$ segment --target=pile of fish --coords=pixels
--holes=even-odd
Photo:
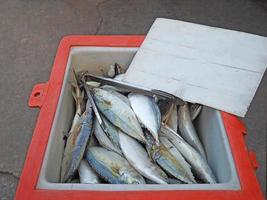
[[[207,161],[205,150],[197,134],[193,121],[201,111],[201,105],[185,103],[182,105],[176,105],[172,102],[160,100],[155,95],[154,97],[130,91],[124,88],[121,88],[85,79],[84,73],[76,74],[73,69],[71,77],[73,91],[72,92],[75,103],[76,111],[69,131],[64,137],[65,141],[65,148],[61,168],[61,183],[77,183],[96,184],[100,183],[123,184],[179,184],[216,183],[216,179]],[[123,74],[119,74],[115,76],[116,72],[111,70],[108,75],[114,77],[114,80],[121,81]]]

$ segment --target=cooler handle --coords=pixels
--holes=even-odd
[[[41,108],[43,104],[47,93],[48,85],[49,85],[47,81],[46,83],[40,83],[36,84],[33,88],[28,102],[28,106],[32,108]]]

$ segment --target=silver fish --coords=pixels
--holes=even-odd
[[[187,169],[188,173],[191,173],[191,167],[185,160],[181,154],[171,142],[167,137],[161,135],[160,137],[160,141],[162,145],[166,147],[169,151],[176,159],[180,161],[184,168]],[[193,176],[192,179],[194,179]]]
[[[137,173],[135,169],[131,167],[127,160],[118,154],[112,151],[110,151],[104,148],[98,147],[90,147],[89,149],[88,147],[86,154],[86,158],[89,163],[92,167],[102,178],[110,183],[115,184],[145,184],[145,180],[144,179],[141,175]]]
[[[177,107],[175,104],[172,108],[169,118],[167,120],[166,124],[175,131],[177,131],[178,127],[178,116]]]
[[[100,180],[98,176],[94,170],[89,166],[88,162],[84,159],[82,160],[81,160],[78,170],[79,176],[80,178],[80,182],[86,184],[95,184],[100,183]]]
[[[128,90],[121,88],[109,85],[104,85],[99,88],[107,90],[112,90],[122,93],[129,93],[129,90]]]
[[[165,100],[158,100],[158,101],[157,103],[161,113],[162,117],[162,119],[163,123],[166,119],[166,115],[167,116],[169,111],[171,107],[172,105],[173,107],[173,103],[171,103]]]
[[[163,146],[170,152],[183,168],[186,172],[186,173],[190,180],[194,183],[196,183],[195,179],[191,170],[191,166],[186,162],[184,158],[181,154],[176,148],[169,140],[168,138],[164,137],[160,137],[160,141]],[[181,178],[180,180],[182,180]]]
[[[86,109],[84,113],[82,114],[79,128],[72,133],[70,135],[67,140],[66,146],[64,152],[61,169],[61,180],[62,182],[66,182],[70,181],[76,171],[83,156],[87,143],[92,131],[93,120],[94,116],[93,113],[92,106],[89,100],[88,100],[86,104]]]
[[[113,144],[119,149],[120,149],[119,139],[119,135],[120,129],[116,127],[108,120],[103,116],[102,117],[103,123],[105,124],[106,130],[106,134]]]
[[[130,93],[128,96],[131,106],[141,124],[150,132],[155,139],[157,144],[159,144],[158,134],[159,134],[161,123],[161,114],[157,104],[155,103],[154,98],[143,95],[135,93]]]
[[[195,103],[196,104],[191,104],[190,107],[190,113],[192,121],[196,119],[200,113],[202,109],[202,105]]]
[[[158,163],[159,166],[172,176],[179,179],[186,183],[195,183],[195,181],[189,166],[185,164],[185,162],[183,158],[182,159],[176,155],[173,155],[171,151],[170,146],[165,140],[164,138],[160,138],[160,142],[161,142],[159,146],[155,145],[148,145],[146,146],[150,156],[154,161]],[[146,135],[149,137],[149,134]]]
[[[166,180],[168,184],[183,184],[183,182],[177,179],[173,178],[167,178],[167,180]],[[154,182],[149,179],[144,179],[146,180],[146,184],[158,184]]]
[[[167,137],[179,151],[183,156],[190,164],[193,170],[193,171],[197,176],[199,178],[205,182],[208,183],[216,183],[216,179],[212,171],[207,162],[201,155],[198,151],[197,151],[184,140],[174,131],[168,127],[166,126],[162,126],[161,131],[162,129],[162,135]]]
[[[145,143],[145,138],[141,127],[135,115],[130,106],[126,104],[126,103],[116,96],[109,92],[105,90],[97,88],[93,88],[94,93],[94,97],[96,104],[98,108],[109,121],[119,128],[124,132],[129,135],[144,143]]]
[[[146,185],[147,184],[159,184],[149,179],[145,178]]]
[[[65,134],[68,138],[71,133],[73,133],[79,126],[79,121],[80,121],[84,106],[84,91],[81,91],[78,85],[78,84],[75,72],[73,68],[72,69],[71,76],[72,94],[73,97],[75,101],[76,109],[75,113],[70,130],[69,131],[67,134]]]
[[[118,146],[113,143],[103,130],[100,125],[97,119],[96,121],[95,119],[94,124],[94,134],[96,137],[100,145],[104,147],[109,150],[113,151],[122,155],[122,153]]]
[[[120,143],[121,150],[128,161],[138,172],[148,179],[152,180],[154,182],[161,184],[167,184],[166,179],[167,179],[167,175],[151,160],[143,146],[137,141],[131,137],[123,133],[119,133]]]
[[[104,89],[108,91],[119,98],[124,102],[130,106],[130,102],[128,98],[122,94],[113,89]]]
[[[178,116],[178,123],[180,132],[183,138],[198,151],[200,152],[202,156],[206,159],[206,155],[203,147],[200,141],[193,124],[191,118],[189,108],[187,103],[185,103],[185,105],[179,107]]]

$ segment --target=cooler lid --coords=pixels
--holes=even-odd
[[[162,90],[170,93],[186,101],[194,103],[198,103],[244,117],[259,85],[267,65],[267,38],[261,36],[230,30],[174,20],[158,18],[153,24],[140,48],[133,59],[126,74],[124,81],[149,88]]]

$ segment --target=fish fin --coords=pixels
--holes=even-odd
[[[84,95],[85,97],[84,91],[79,88],[75,72],[73,68],[72,67],[71,80],[71,85],[73,86],[72,95],[75,101],[76,105],[76,109],[80,110],[79,113],[80,115],[81,113],[84,109],[85,105],[83,105]]]
[[[71,84],[74,88],[78,88],[77,74],[76,73],[73,67],[71,69]]]
[[[72,94],[75,101],[77,107],[81,107],[79,108],[85,107],[84,103],[83,99],[84,101],[84,93],[83,89],[82,91],[79,89],[77,89],[76,92],[72,91]],[[80,91],[77,91],[78,90]]]
[[[77,105],[77,97],[75,92],[73,91],[72,90],[72,95]]]
[[[81,95],[77,97],[77,102],[81,105],[83,101],[85,95],[83,94],[85,94],[83,89],[81,92]]]
[[[75,90],[76,94],[76,96],[80,96],[81,95],[80,92],[81,92],[79,86],[76,72],[75,72],[74,68],[71,68],[71,84]]]
[[[171,104],[167,112],[163,117],[162,122],[163,120],[164,125],[168,124],[169,121],[171,117],[171,115],[175,105],[173,104]]]
[[[191,119],[192,121],[198,117],[202,109],[202,105],[198,104],[194,103],[196,104],[191,104],[189,108],[190,112]]]

